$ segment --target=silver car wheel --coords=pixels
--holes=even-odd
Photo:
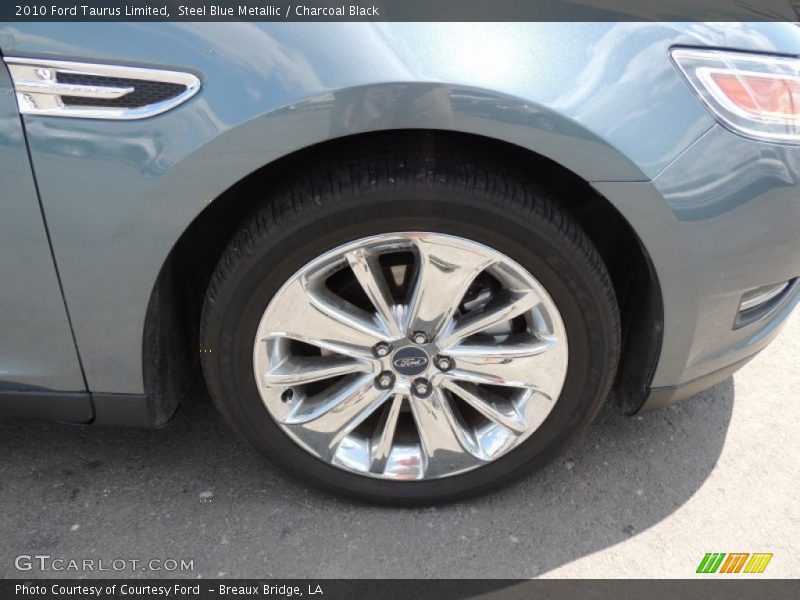
[[[314,456],[340,468],[366,476],[396,480],[435,479],[469,471],[497,459],[523,443],[541,426],[558,400],[567,372],[568,348],[564,324],[553,300],[531,273],[503,253],[464,238],[435,233],[413,232],[371,236],[333,249],[302,267],[276,293],[262,316],[254,343],[254,373],[261,399],[274,420],[291,439]]]

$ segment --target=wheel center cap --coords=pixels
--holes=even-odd
[[[423,372],[428,368],[430,361],[428,354],[423,349],[416,347],[410,346],[397,350],[392,357],[392,367],[398,373],[405,376],[414,376]]]

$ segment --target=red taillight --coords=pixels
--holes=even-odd
[[[721,123],[739,134],[756,139],[795,144],[800,144],[800,61],[797,57],[695,48],[676,48],[671,51],[671,57],[695,93],[717,119]]]
[[[727,98],[740,109],[751,113],[755,116],[780,119],[800,117],[800,81],[792,79],[748,74],[737,74],[717,72],[710,74],[711,78]]]

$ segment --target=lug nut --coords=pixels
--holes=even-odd
[[[451,358],[443,356],[440,356],[436,358],[435,362],[438,368],[443,371],[449,371],[453,366],[453,362]]]
[[[425,397],[429,395],[431,391],[431,387],[427,380],[423,379],[416,379],[412,384],[412,389],[415,395],[419,397]]]
[[[388,355],[391,351],[391,347],[388,343],[380,342],[373,347],[373,354],[377,357],[384,357]]]
[[[415,332],[412,337],[412,340],[417,344],[425,344],[427,341],[427,336],[425,333],[421,332]]]
[[[393,387],[395,378],[393,374],[387,371],[385,371],[378,375],[375,380],[375,385],[380,389],[389,389]]]

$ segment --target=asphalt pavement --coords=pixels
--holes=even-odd
[[[800,577],[800,323],[800,311],[796,311],[778,339],[734,377],[672,408],[628,419],[604,409],[583,440],[562,458],[513,487],[473,500],[437,508],[397,509],[361,505],[310,490],[281,475],[238,441],[206,401],[185,408],[167,428],[157,431],[78,427],[46,422],[0,420],[0,576],[7,577],[412,577],[691,577],[706,552],[768,552],[774,555],[763,576]],[[71,570],[72,561],[92,560],[94,571]]]

